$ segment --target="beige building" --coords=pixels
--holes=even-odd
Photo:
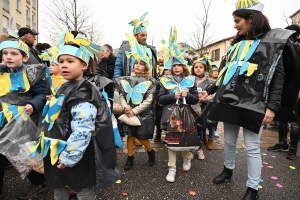
[[[292,24],[299,25],[300,27],[300,9],[298,10],[289,17],[292,19]]]
[[[13,22],[12,27],[16,29],[18,29],[21,27],[27,27],[33,29],[33,30],[38,32],[38,0],[0,0],[0,5],[2,9],[0,9],[0,11],[2,18],[1,23],[1,27],[4,27],[0,30],[0,34],[2,34],[6,33],[6,28],[10,27],[9,26],[10,20],[13,15]]]
[[[205,47],[204,46],[203,52],[206,52],[203,54],[208,54],[210,58],[213,58],[214,60],[215,61],[211,63],[214,64],[219,65],[221,61],[222,56],[226,54],[227,50],[230,46],[230,44],[235,36],[231,36],[231,37],[226,38],[213,43]],[[197,50],[198,54],[200,54],[199,50]]]

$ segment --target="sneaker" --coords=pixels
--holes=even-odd
[[[204,160],[205,158],[204,154],[202,149],[198,149],[200,150],[197,150],[197,155],[199,160]]]
[[[287,154],[286,159],[293,160],[295,160],[297,156],[297,149],[292,149],[290,148]]]
[[[31,185],[28,190],[27,192],[22,192],[19,196],[18,198],[21,199],[29,199],[40,193],[44,192],[44,191],[48,190],[48,189],[45,184],[43,184],[38,186],[34,185]]]
[[[218,132],[215,132],[214,137],[219,137],[220,136]]]
[[[279,143],[277,144],[276,144],[273,146],[268,147],[267,150],[270,151],[288,151],[289,147],[288,149],[288,144],[283,144]]]
[[[174,168],[169,168],[169,171],[167,177],[166,175],[166,180],[171,183],[175,182],[176,169]]]
[[[189,171],[191,167],[191,160],[184,158],[183,159],[183,166],[182,170],[185,171]]]

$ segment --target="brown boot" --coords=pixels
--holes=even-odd
[[[204,133],[203,138],[203,142],[205,145],[209,143],[208,142],[207,138],[206,133]]]
[[[135,147],[136,146],[142,146],[142,145],[136,137],[134,140]]]
[[[210,140],[209,138],[207,146],[208,151],[209,150],[213,150],[214,148],[214,140]]]

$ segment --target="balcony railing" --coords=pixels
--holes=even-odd
[[[31,1],[30,0],[26,0],[27,3],[30,4],[31,4]]]
[[[36,22],[32,21],[32,27],[31,28],[35,30],[36,30]]]
[[[26,26],[30,27],[31,23],[31,20],[28,16],[26,19]]]
[[[10,0],[3,0],[3,9],[6,9],[4,10],[9,11],[10,9],[9,10],[10,6]]]
[[[36,10],[37,4],[36,0],[32,0],[32,8]]]

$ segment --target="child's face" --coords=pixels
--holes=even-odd
[[[59,65],[55,64],[57,63],[51,62],[50,65],[49,69],[51,74],[56,75],[60,75],[60,70]]]
[[[3,62],[8,68],[15,69],[19,67],[24,63],[22,62],[27,62],[28,60],[28,56],[23,57],[19,49],[11,48],[7,48],[2,50],[2,56]]]
[[[174,75],[181,75],[182,74],[184,70],[183,71],[183,66],[175,64],[175,65],[172,66],[172,71]]]
[[[214,70],[213,73],[213,78],[218,78],[218,70]]]
[[[59,58],[59,67],[61,75],[67,80],[70,81],[77,80],[81,80],[83,77],[83,71],[87,69],[87,65],[79,59],[73,56],[69,55],[61,55]]]
[[[140,62],[135,62],[134,66],[134,70],[135,74],[141,74],[145,72],[145,68],[144,64],[143,64]]]
[[[197,63],[195,64],[193,69],[196,76],[203,76],[206,70],[205,69],[205,65],[204,67],[203,63]]]
[[[172,74],[170,69],[165,69],[163,74],[166,75],[171,75]]]

